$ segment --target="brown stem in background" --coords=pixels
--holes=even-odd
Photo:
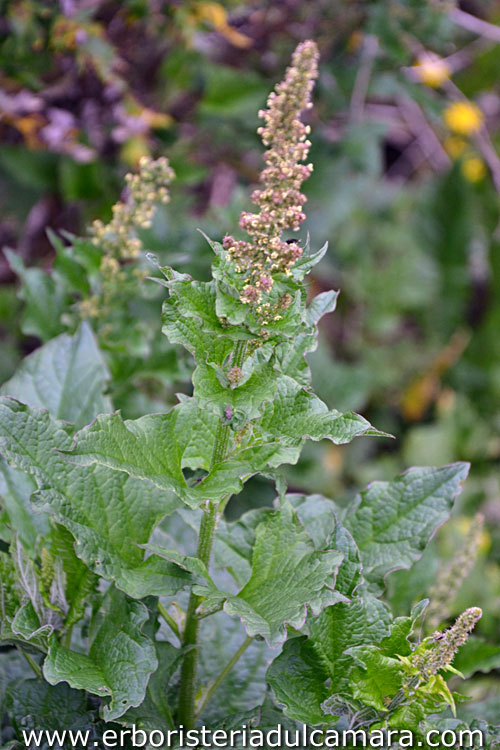
[[[447,169],[451,162],[438,137],[428,122],[423,112],[417,103],[410,98],[404,97],[398,103],[402,116],[408,127],[417,140],[420,146],[422,151],[430,163],[438,170]]]

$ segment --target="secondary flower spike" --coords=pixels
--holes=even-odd
[[[426,623],[429,630],[435,630],[448,615],[450,606],[454,601],[463,583],[470,573],[476,561],[483,531],[484,517],[478,513],[472,520],[469,530],[465,537],[462,545],[448,564],[440,568],[434,584],[429,591],[430,604],[425,613]]]
[[[254,305],[260,304],[263,293],[269,293],[273,286],[273,274],[287,272],[302,254],[302,249],[296,241],[286,242],[281,239],[282,232],[287,229],[297,231],[305,219],[303,208],[306,198],[300,190],[303,181],[309,177],[313,169],[312,164],[301,163],[307,158],[311,144],[307,138],[310,129],[300,119],[302,111],[311,107],[311,94],[318,71],[318,52],[315,42],[306,41],[298,45],[292,57],[292,64],[287,70],[284,79],[269,96],[266,109],[258,112],[265,124],[257,130],[267,150],[264,155],[266,166],[260,176],[261,187],[253,192],[252,200],[260,209],[258,213],[242,212],[239,224],[251,237],[251,241],[236,240],[228,234],[223,241],[223,246],[246,282],[241,293],[242,302]]]
[[[157,203],[167,204],[170,198],[168,186],[174,177],[174,173],[165,157],[154,160],[144,156],[140,161],[140,169],[139,174],[127,174],[128,196],[126,201],[120,201],[112,207],[113,215],[110,221],[106,224],[99,220],[94,221],[91,230],[93,242],[103,250],[106,256],[128,260],[137,258],[140,254],[142,249],[142,243],[137,234],[137,228],[150,228]]]
[[[426,680],[451,664],[458,650],[468,639],[471,632],[479,620],[482,616],[482,609],[475,607],[466,610],[459,616],[453,626],[443,632],[435,634],[435,641],[430,649],[423,654],[420,654],[415,658],[414,663],[424,678]]]

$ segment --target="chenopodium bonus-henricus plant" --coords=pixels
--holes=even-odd
[[[304,218],[301,184],[309,176],[307,128],[300,115],[308,109],[318,61],[316,45],[309,41],[298,46],[284,80],[270,96],[260,132],[267,149],[260,187],[252,196],[260,212],[243,214],[240,223],[251,239],[224,238],[222,244],[208,240],[214,252],[213,278],[203,283],[164,266],[158,280],[169,292],[163,308],[163,331],[172,343],[184,346],[194,357],[193,391],[168,412],[126,421],[111,409],[104,391],[110,375],[86,323],[73,337],[63,334],[39,349],[4,388],[0,406],[0,445],[7,521],[1,528],[12,555],[0,551],[2,576],[2,637],[25,654],[37,674],[57,691],[63,683],[101,697],[101,717],[151,728],[193,727],[198,720],[219,723],[241,710],[252,724],[280,720],[279,705],[290,721],[332,727],[349,717],[350,726],[367,723],[418,728],[423,720],[451,705],[435,674],[450,664],[443,655],[431,662],[414,659],[410,637],[425,605],[419,603],[410,616],[395,619],[381,598],[387,573],[414,565],[434,532],[447,518],[468,468],[463,462],[439,468],[414,468],[390,482],[374,482],[343,512],[328,497],[287,494],[281,479],[274,507],[248,511],[234,524],[223,519],[227,502],[256,473],[275,478],[279,465],[297,462],[304,441],[328,439],[339,445],[361,435],[381,435],[361,416],[329,409],[313,392],[305,355],[317,346],[317,321],[335,308],[336,292],[323,292],[308,302],[305,276],[326,253],[283,238],[284,230],[298,231]],[[214,674],[215,650],[208,626],[219,629],[218,644],[235,643]],[[171,599],[184,589],[190,594],[185,609]],[[27,509],[29,497],[39,513],[33,522]],[[198,530],[197,545],[188,545],[193,526]],[[54,386],[48,394],[43,387],[51,372]],[[419,668],[418,689],[407,688]],[[157,631],[160,616],[171,630]],[[46,561],[42,577],[38,560],[41,553]]]

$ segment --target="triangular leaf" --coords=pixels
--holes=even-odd
[[[375,584],[381,584],[385,576],[391,571],[410,567],[419,558],[435,530],[447,519],[454,500],[459,493],[461,484],[467,476],[469,465],[465,463],[457,463],[439,468],[425,467],[412,468],[391,482],[374,482],[362,492],[352,510],[345,518],[345,524],[352,534],[360,551],[365,580]]]
[[[324,607],[338,600],[340,595],[334,591],[336,573],[343,557],[342,553],[332,549],[316,550],[311,539],[302,527],[290,503],[284,500],[279,511],[270,511],[256,529],[256,537],[252,558],[252,572],[249,580],[236,596],[226,596],[224,609],[228,614],[240,617],[249,635],[262,635],[272,647],[286,639],[286,624],[298,629],[303,626],[308,608],[314,614],[319,614]]]

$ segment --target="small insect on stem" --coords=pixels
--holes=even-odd
[[[233,410],[231,405],[227,405],[224,409],[224,417],[227,423],[230,423],[233,417]]]

